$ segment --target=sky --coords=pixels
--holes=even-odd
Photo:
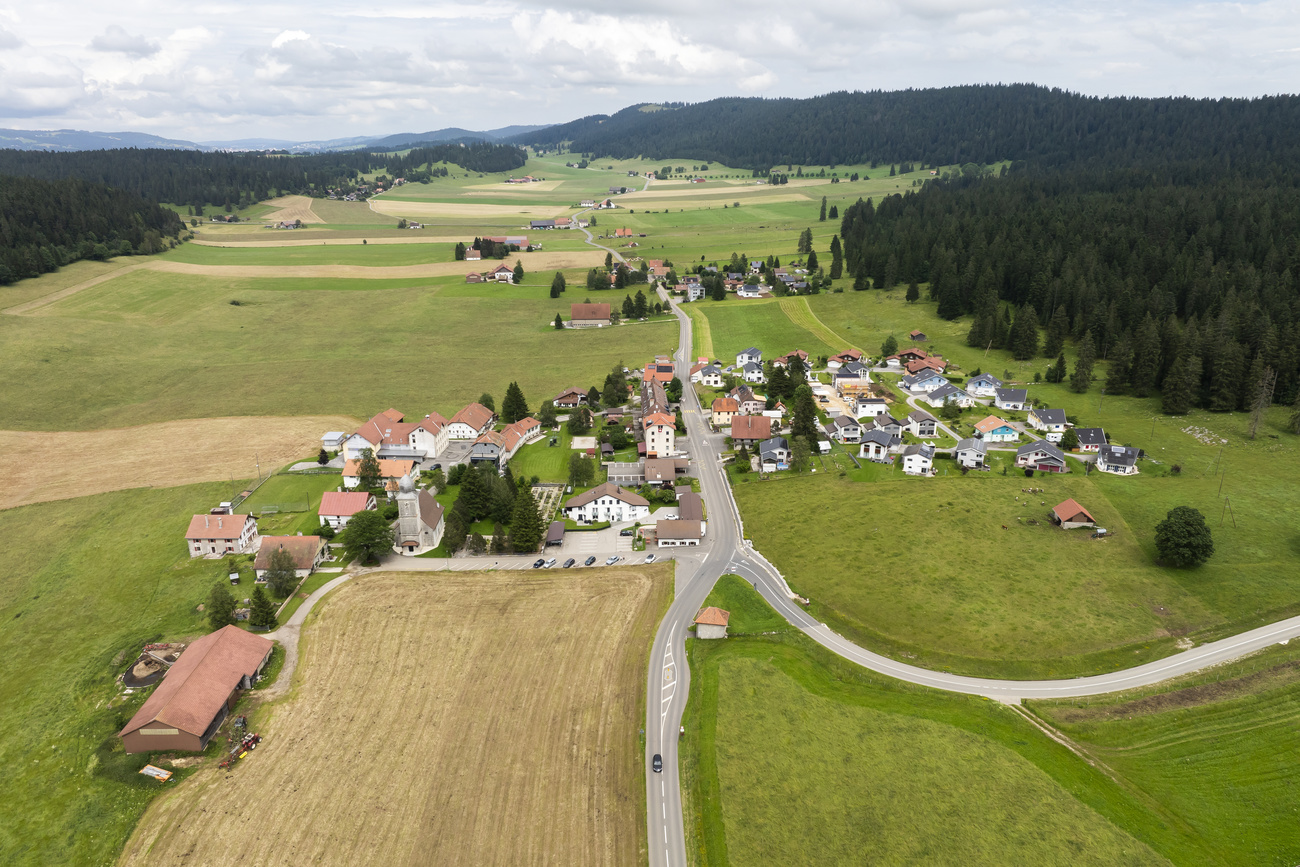
[[[558,123],[643,102],[698,102],[722,96],[806,97],[838,90],[883,90],[997,82],[1029,82],[1097,95],[1240,97],[1296,92],[1300,78],[1300,3],[1289,2],[1032,2],[1025,0],[836,0],[696,2],[681,0],[569,0],[562,5],[516,0],[447,4],[434,0],[395,0],[380,7],[324,0],[303,3],[196,0],[184,2],[74,0],[6,5],[0,0],[0,128],[139,131],[200,142],[265,137],[297,141],[460,127],[483,131],[514,124]]]

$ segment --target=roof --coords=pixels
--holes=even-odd
[[[481,430],[491,422],[494,413],[481,404],[476,402],[470,404],[455,414],[451,420],[452,424],[463,423],[475,430]]]
[[[1136,448],[1122,446],[1106,445],[1099,448],[1099,459],[1104,458],[1105,463],[1127,466],[1135,465],[1138,453]]]
[[[908,419],[915,422],[919,422],[930,421],[937,422],[937,419],[929,413],[923,410],[918,409],[908,414]]]
[[[272,553],[283,548],[290,553],[296,569],[309,569],[313,567],[323,542],[320,536],[264,536],[254,561],[254,569],[270,569]]]
[[[786,438],[778,436],[760,443],[758,449],[760,457],[772,452],[779,450],[790,451],[789,443]]]
[[[831,360],[845,361],[850,360],[858,360],[862,358],[864,354],[860,351],[855,349],[849,349],[835,355]]]
[[[750,347],[737,354],[739,355],[756,356],[761,357],[761,350],[755,347]]]
[[[882,430],[877,429],[873,429],[864,433],[860,441],[862,444],[873,443],[888,448],[893,446],[901,441],[899,437],[889,434]]]
[[[679,466],[677,459],[649,458],[645,460],[643,473],[646,483],[669,481],[675,481]]]
[[[983,453],[987,451],[987,445],[983,440],[974,438],[967,438],[961,440],[956,447],[957,452],[969,450],[975,450]]]
[[[545,540],[549,544],[559,542],[563,540],[565,532],[565,525],[563,521],[555,521],[550,523],[547,530]]]
[[[904,457],[918,455],[927,459],[932,458],[935,450],[934,447],[928,444],[913,444],[905,447],[902,453]]]
[[[1075,521],[1080,514],[1086,517],[1088,522],[1095,523],[1093,516],[1080,504],[1072,498],[1070,498],[1053,508],[1053,512],[1061,521]]]
[[[1063,409],[1033,409],[1030,414],[1047,424],[1066,424],[1066,416]]]
[[[929,357],[907,361],[904,366],[907,370],[914,373],[926,368],[941,371],[947,366],[941,356],[927,356]]]
[[[929,399],[940,398],[945,400],[949,397],[957,395],[963,395],[970,396],[962,389],[958,388],[950,383],[945,383],[932,391],[929,395]]]
[[[416,500],[420,518],[423,523],[432,528],[436,528],[441,523],[445,508],[425,489],[420,489]]]
[[[995,395],[997,400],[1001,400],[1007,402],[1024,403],[1027,399],[1027,389],[1001,388],[995,388]]]
[[[415,465],[414,461],[406,460],[378,459],[380,477],[388,479],[409,475]],[[343,472],[344,477],[355,477],[359,475],[359,460],[354,459],[346,462]]]
[[[200,737],[244,676],[253,674],[272,649],[273,643],[268,639],[229,625],[191,643],[166,673],[158,686],[118,735],[123,736],[155,721]]]
[[[588,391],[578,387],[570,387],[558,394],[553,400],[560,401],[571,396],[577,398],[586,399]]]
[[[1065,460],[1064,454],[1053,444],[1044,440],[1033,440],[1020,446],[1017,450],[1017,457],[1038,451],[1042,451],[1063,464]]]
[[[694,621],[695,624],[722,626],[727,626],[729,618],[729,612],[715,607],[710,606],[702,609],[698,612]]]
[[[734,398],[728,397],[720,397],[713,400],[712,405],[712,411],[716,413],[719,412],[732,412],[734,413],[739,411],[739,404]]]
[[[700,494],[691,491],[678,495],[679,518],[688,521],[702,521],[704,516],[703,505],[703,500]]]
[[[698,520],[676,520],[667,519],[656,522],[656,535],[658,539],[697,539],[702,538],[703,534],[702,522]]]
[[[1003,381],[991,374],[985,373],[981,373],[971,378],[970,382],[973,383],[983,381],[989,382],[996,387],[999,387],[1003,385]]]
[[[1103,429],[1099,427],[1091,428],[1076,428],[1075,431],[1081,446],[1086,445],[1093,445],[1102,446],[1107,444],[1107,440]]]
[[[771,437],[771,419],[765,416],[755,416],[739,415],[732,418],[731,427],[731,435],[733,439],[752,440],[764,440]]]
[[[996,416],[990,415],[978,422],[974,425],[975,429],[983,433],[987,433],[1000,427],[1007,426],[1007,422]]]
[[[860,422],[856,419],[850,416],[844,415],[839,415],[828,423],[827,430],[832,427],[839,428],[860,427]]]
[[[327,515],[341,517],[348,517],[367,509],[372,499],[372,495],[364,492],[342,492],[331,491],[323,493],[320,506],[318,510],[318,515]]]
[[[576,320],[610,320],[611,308],[610,303],[572,303],[571,308],[571,319]]]
[[[675,426],[676,422],[674,417],[665,413],[659,412],[655,412],[642,417],[643,427],[647,427],[654,425]]]
[[[238,539],[242,535],[245,525],[249,520],[253,520],[251,515],[240,514],[234,515],[218,515],[202,514],[193,516],[186,535],[186,539]]]
[[[630,505],[649,506],[648,500],[633,492],[626,489],[619,485],[607,482],[572,498],[565,503],[564,508],[574,508],[582,506],[604,496],[612,497]]]

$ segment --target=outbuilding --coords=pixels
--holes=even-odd
[[[1081,527],[1095,527],[1096,522],[1092,515],[1081,505],[1075,500],[1071,498],[1054,507],[1051,517],[1054,523],[1058,524],[1061,528],[1066,530]]]
[[[729,612],[715,607],[710,606],[700,610],[694,620],[696,628],[696,637],[702,639],[719,639],[727,637],[726,631],[729,619]]]

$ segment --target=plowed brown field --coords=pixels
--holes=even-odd
[[[338,588],[304,627],[303,659],[292,695],[273,706],[263,745],[231,773],[205,769],[153,803],[122,853],[122,865],[267,864],[623,865],[644,863],[646,843],[638,728],[643,718],[646,658],[657,621],[672,597],[671,565],[660,568],[577,569],[552,572],[391,573],[360,577]]]

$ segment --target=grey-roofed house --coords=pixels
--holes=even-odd
[[[765,379],[762,367],[760,364],[753,362],[748,362],[740,369],[744,380],[749,383],[763,383]]]
[[[861,437],[860,444],[859,457],[879,463],[892,463],[892,454],[901,447],[901,439],[882,430],[873,429],[865,432]]]
[[[631,485],[639,486],[645,482],[644,464],[640,462],[611,462],[607,467],[607,480],[616,484]]]
[[[1024,411],[1028,406],[1027,389],[998,388],[994,389],[994,404],[998,409]]]
[[[966,383],[966,389],[970,394],[980,397],[994,397],[996,390],[1005,384],[999,379],[991,374],[982,373],[970,378]]]
[[[948,379],[935,371],[927,369],[914,374],[903,377],[899,382],[899,387],[912,393],[931,393],[936,389],[950,384]]]
[[[1065,455],[1055,446],[1049,442],[1042,440],[1036,440],[1024,444],[1017,449],[1016,456],[1016,466],[1021,468],[1032,469],[1048,472],[1066,472],[1066,462]]]
[[[751,363],[761,364],[762,360],[762,354],[761,350],[755,347],[750,347],[737,354],[736,359],[736,367],[742,367],[746,364]]]
[[[959,442],[954,452],[954,456],[959,466],[976,469],[985,468],[987,445],[983,440],[974,438],[966,438]]]
[[[1059,442],[1068,426],[1064,409],[1031,409],[1028,416],[1028,422],[1034,429],[1045,432],[1046,438],[1051,442]]]
[[[1136,462],[1138,455],[1138,449],[1126,446],[1105,445],[1100,447],[1097,454],[1096,464],[1097,470],[1108,473],[1125,475],[1138,473]]]
[[[722,370],[715,365],[708,365],[699,372],[699,381],[703,384],[710,387],[719,388],[724,385],[724,376]]]
[[[928,475],[933,465],[934,447],[927,444],[914,444],[904,447],[902,454],[903,458],[902,463],[904,473],[915,475]]]
[[[929,392],[924,399],[932,406],[939,407],[950,401],[960,407],[969,407],[974,405],[975,401],[966,391],[950,384],[945,384]]]
[[[1098,426],[1088,428],[1076,428],[1075,432],[1079,443],[1078,449],[1082,452],[1096,452],[1108,443],[1104,430]]]
[[[910,433],[919,437],[930,437],[936,435],[938,422],[934,416],[923,410],[915,410],[908,415],[904,428]]]
[[[858,443],[862,433],[862,425],[855,419],[846,415],[840,415],[825,425],[825,431],[830,438],[841,443]]]
[[[859,419],[866,417],[874,418],[879,415],[888,413],[888,403],[884,399],[876,398],[867,398],[859,397],[856,402],[856,413]]]
[[[876,417],[872,420],[870,429],[864,426],[864,433],[869,429],[882,431],[891,436],[901,438],[903,431],[903,425],[897,420],[887,413]]]
[[[776,437],[760,443],[758,450],[760,466],[765,473],[788,468],[791,455],[788,441],[783,437]]]

